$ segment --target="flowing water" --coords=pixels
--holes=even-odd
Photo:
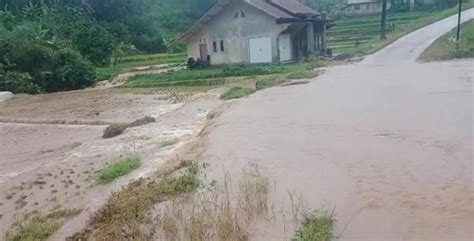
[[[472,186],[472,124],[472,83],[474,72],[474,60],[453,61],[441,63],[420,64],[413,61],[419,53],[437,37],[455,25],[455,18],[450,18],[427,28],[437,29],[436,33],[426,34],[426,29],[419,30],[359,64],[333,67],[307,85],[276,87],[259,92],[235,105],[223,114],[210,129],[208,148],[205,157],[210,165],[208,178],[222,180],[223,172],[232,177],[250,161],[257,161],[274,185],[272,200],[275,210],[290,210],[294,203],[289,202],[289,193],[301,193],[308,205],[313,208],[323,207],[335,209],[337,221],[336,231],[341,240],[374,241],[405,240],[452,240],[456,241],[473,240],[474,196]],[[284,225],[264,229],[257,240],[284,240],[290,238],[295,227],[285,217]],[[474,17],[474,9],[466,14],[466,19]],[[401,58],[399,52],[405,53]]]
[[[474,61],[467,61],[430,64],[415,64],[392,67],[368,67],[361,65],[335,67],[308,85],[277,87],[257,93],[237,104],[221,116],[211,130],[206,157],[211,166],[210,177],[220,180],[223,170],[232,176],[250,161],[257,161],[275,185],[273,199],[278,209],[289,209],[288,192],[300,192],[311,207],[316,208],[322,205],[336,208],[337,232],[343,240],[472,240],[473,217],[472,160],[472,85]],[[282,236],[273,232],[266,239],[282,240]]]

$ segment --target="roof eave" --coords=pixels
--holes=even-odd
[[[220,10],[230,3],[230,1],[226,0],[219,0],[204,14],[192,25],[188,29],[188,30],[178,37],[177,38],[178,41],[185,41],[189,38],[192,33],[196,33],[198,31],[196,31],[198,27],[199,26],[208,22],[216,15],[220,12]]]

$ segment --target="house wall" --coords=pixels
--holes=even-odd
[[[211,58],[211,64],[244,63],[249,63],[249,54],[248,37],[261,37],[268,36],[272,38],[272,58],[274,62],[279,61],[278,46],[278,35],[287,27],[284,25],[276,25],[276,19],[254,7],[242,2],[233,2],[225,7],[222,11],[206,24],[202,27],[200,31],[187,40],[188,56],[196,59],[200,57],[199,44],[207,44],[209,54]],[[220,48],[220,41],[224,40],[224,51],[222,52]],[[214,53],[213,44],[216,40],[217,52]],[[241,17],[240,11],[244,11],[245,17]],[[234,18],[236,12],[238,12],[238,18]]]
[[[382,3],[378,1],[376,2],[370,2],[353,4],[349,6],[348,6],[344,9],[345,13],[345,15],[361,15],[377,13],[381,11],[382,7]],[[391,4],[389,3],[391,2],[387,2],[387,9],[390,9]]]

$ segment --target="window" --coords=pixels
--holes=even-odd
[[[222,40],[220,40],[220,48],[221,52],[224,52],[224,41]]]
[[[354,6],[355,10],[360,10],[360,5],[356,5]]]
[[[216,41],[213,41],[213,51],[216,52],[217,52],[217,45]]]
[[[241,18],[245,18],[246,17],[245,13],[241,10],[240,11],[240,16]]]
[[[366,9],[370,9],[370,4],[366,4]]]
[[[237,19],[239,16],[238,10],[237,12],[236,10],[234,17],[234,19]]]

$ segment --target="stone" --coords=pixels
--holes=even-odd
[[[6,91],[4,92],[0,92],[0,103],[3,102],[7,101],[13,98],[14,96],[15,95],[11,92]]]

